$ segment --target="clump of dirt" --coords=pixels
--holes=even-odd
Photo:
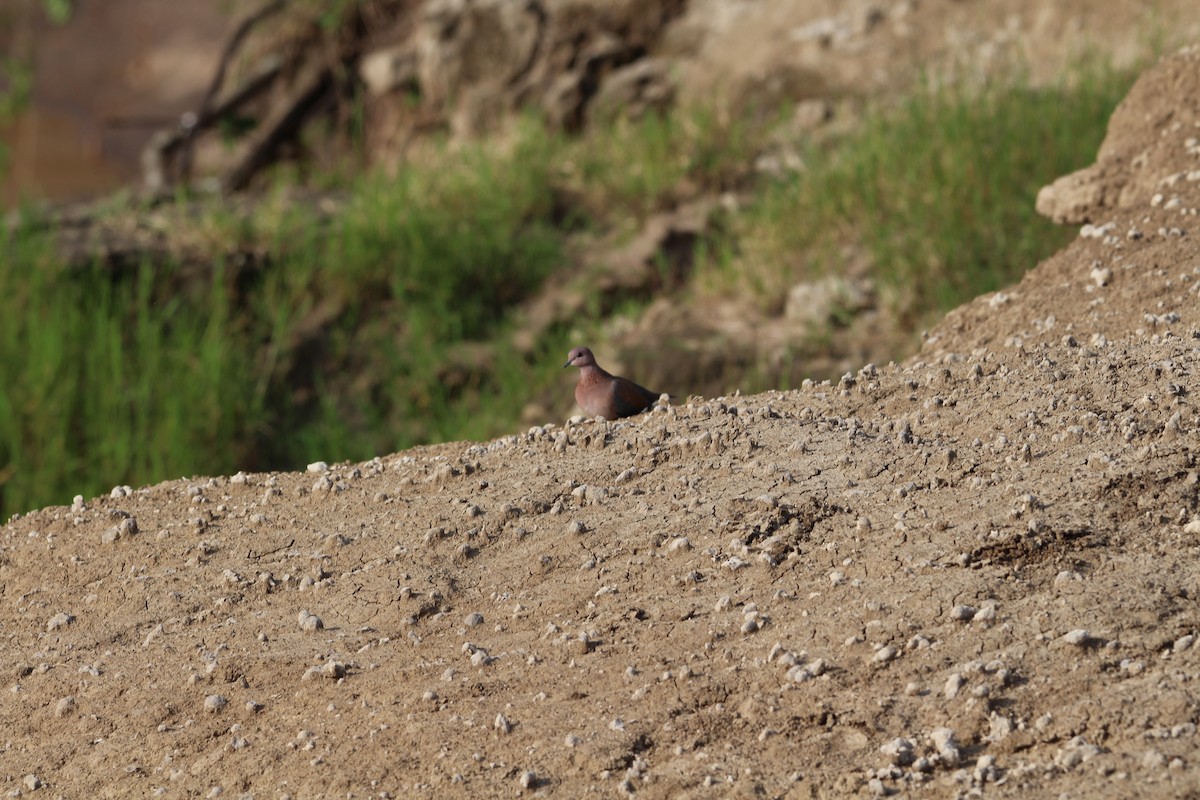
[[[1146,188],[1094,206],[1078,240],[1011,288],[960,308],[905,365],[865,366],[840,381],[750,397],[698,398],[622,422],[569,420],[489,442],[449,444],[295,473],[194,477],[48,508],[9,522],[0,535],[0,629],[6,631],[4,789],[12,794],[395,797],[636,795],[650,797],[887,795],[954,796],[973,791],[1007,797],[1058,795],[1176,797],[1200,791],[1195,768],[1200,574],[1200,442],[1194,378],[1200,359],[1197,157],[1200,48],[1171,56],[1139,82],[1115,118],[1103,153],[1148,153],[1107,163],[1105,180]]]

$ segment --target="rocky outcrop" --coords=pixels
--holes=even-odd
[[[661,105],[671,94],[664,64],[642,59],[654,47],[668,24],[685,10],[686,0],[569,0],[517,3],[506,0],[434,0],[423,5],[411,36],[402,43],[366,57],[361,74],[373,95],[379,96],[398,89],[414,88],[423,104],[443,112],[455,134],[474,134],[488,129],[503,115],[528,106],[539,108],[550,121],[571,130],[585,123],[591,102],[608,80],[608,103]],[[621,71],[635,62],[639,62],[632,71]]]
[[[1181,321],[1197,335],[1196,320],[1187,316],[1198,305],[1195,265],[1200,257],[1200,46],[1193,46],[1168,57],[1139,79],[1111,118],[1106,138],[1093,165],[1056,181],[1038,195],[1038,211],[1063,224],[1081,224],[1078,238],[1064,251],[1045,263],[1014,287],[976,299],[950,313],[925,342],[924,356],[983,347],[1018,347],[1070,337],[1082,345],[1100,346],[1117,336],[1164,330]]]
[[[1115,34],[1151,24],[1156,15],[1171,16],[1183,0],[1161,0],[1152,10],[1132,0],[1110,2],[1103,21],[1062,8],[1046,8],[1033,15],[1023,0],[1000,0],[985,7],[948,0],[913,2],[798,0],[534,0],[518,3],[501,0],[429,0],[420,6],[396,43],[363,56],[358,71],[373,98],[374,117],[386,131],[435,120],[459,137],[487,131],[514,110],[533,109],[566,130],[579,129],[594,115],[638,114],[678,102],[686,104],[722,102],[738,113],[816,98],[871,94],[905,85],[918,71],[977,75],[1014,62],[1025,64],[1033,80],[1052,80],[1086,43],[1099,45]],[[403,116],[388,97],[402,94],[419,112]],[[1112,49],[1116,63],[1126,63],[1138,57],[1137,48]]]
[[[1200,178],[1200,57],[1193,48],[1164,61],[1159,68],[1145,73],[1111,117],[1107,134],[1094,164],[1062,177],[1038,192],[1037,211],[1059,224],[1099,224],[1112,212],[1144,206],[1178,211],[1184,205],[1180,195],[1192,192]]]

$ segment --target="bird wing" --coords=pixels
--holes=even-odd
[[[624,417],[639,413],[651,406],[657,401],[660,395],[649,390],[627,379],[618,377],[613,380],[611,394],[614,408],[618,417]]]

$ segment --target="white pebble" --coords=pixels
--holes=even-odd
[[[204,703],[204,708],[207,712],[214,713],[219,711],[226,707],[228,700],[224,696],[217,694],[206,696]]]
[[[323,621],[321,618],[311,613],[306,610],[302,610],[298,616],[298,623],[302,631],[309,632],[315,632],[324,628]]]
[[[993,604],[988,604],[979,609],[972,617],[972,622],[990,622],[995,620],[996,616],[996,606]]]
[[[73,695],[69,695],[60,699],[56,704],[54,712],[55,716],[59,718],[65,717],[72,713],[76,705],[76,700]]]
[[[913,753],[914,749],[914,745],[910,740],[903,738],[897,738],[880,746],[880,752],[890,758],[893,764],[900,766],[905,766],[912,763],[914,759]]]
[[[952,619],[960,621],[970,621],[977,612],[977,608],[967,605],[957,605],[952,608],[950,614]]]
[[[331,659],[322,665],[310,667],[303,676],[302,680],[311,680],[318,677],[322,677],[334,680],[342,678],[346,675],[346,668],[344,664]]]
[[[961,760],[961,752],[955,738],[955,734],[952,729],[941,727],[931,732],[930,737],[943,763],[949,766],[957,766]]]
[[[977,761],[973,776],[976,783],[984,783],[996,780],[996,772],[995,768],[996,756],[987,754],[980,757]]]
[[[875,652],[873,656],[873,661],[877,663],[884,663],[895,659],[899,653],[898,649],[891,645],[886,645]]]
[[[307,465],[307,471],[310,473],[322,473],[328,471],[328,464],[323,461],[317,461]]]
[[[49,619],[46,625],[46,631],[52,631],[65,626],[71,623],[75,620],[74,616],[65,612],[60,612]]]
[[[667,546],[667,552],[674,553],[683,552],[692,548],[692,544],[687,536],[674,537]]]
[[[1089,631],[1085,629],[1076,629],[1065,634],[1062,638],[1066,643],[1077,646],[1084,646],[1091,638]]]
[[[1054,580],[1054,585],[1059,586],[1075,581],[1082,581],[1082,575],[1076,571],[1064,570],[1058,573]]]

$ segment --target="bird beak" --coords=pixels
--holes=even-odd
[[[564,368],[571,366],[572,362],[570,359],[563,365],[563,369]]]

